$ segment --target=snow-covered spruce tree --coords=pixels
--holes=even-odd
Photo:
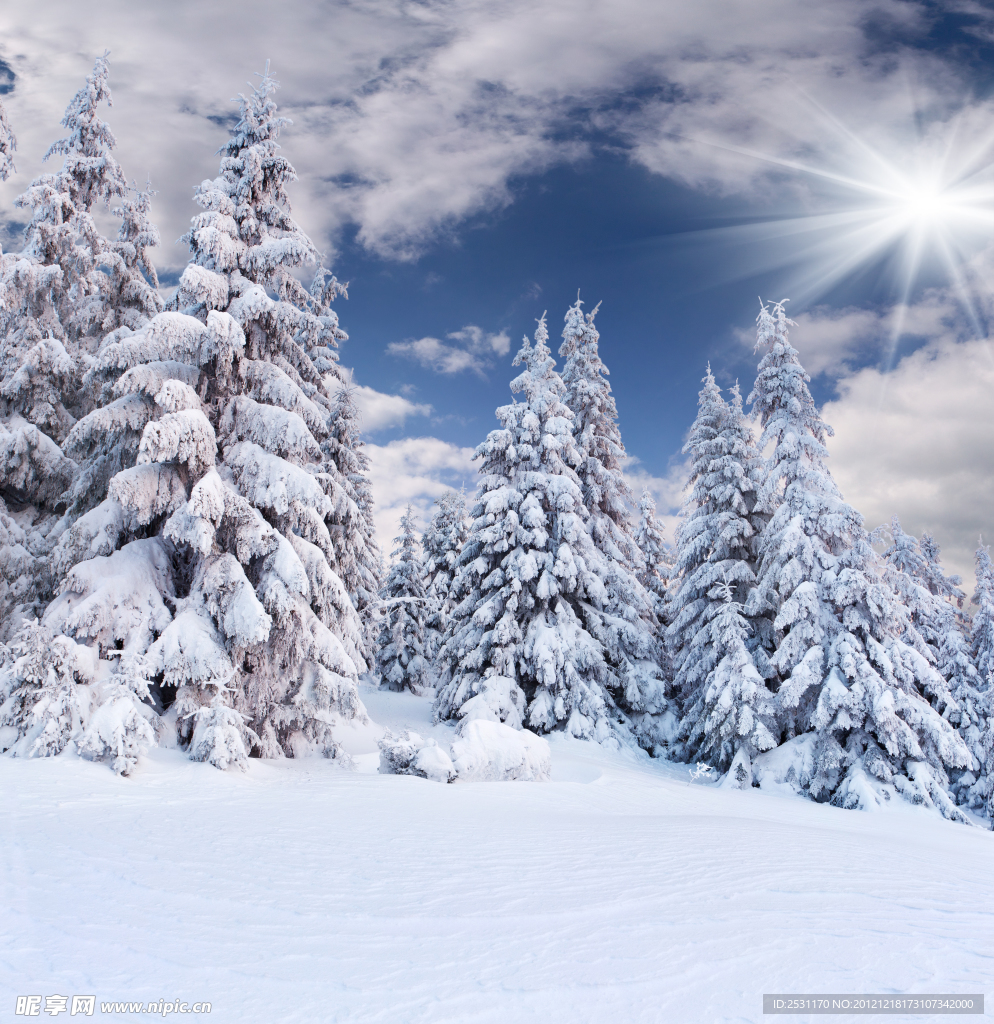
[[[122,326],[137,330],[163,309],[163,302],[158,290],[158,275],[149,251],[160,245],[160,236],[157,228],[150,218],[151,197],[156,194],[147,181],[146,187],[139,190],[135,184],[127,189],[114,213],[121,218],[121,226],[116,240],[108,244],[101,260],[111,278],[107,299],[108,310],[101,324],[103,332],[109,332]]]
[[[769,661],[777,673],[775,711],[781,738],[791,744],[788,750],[768,754],[772,772],[813,798],[848,807],[866,807],[890,798],[893,791],[912,801],[938,807],[945,816],[963,820],[948,793],[948,770],[968,766],[971,757],[957,731],[932,708],[923,693],[938,692],[946,685],[925,656],[903,640],[911,626],[909,614],[878,573],[878,563],[859,514],[843,500],[827,468],[826,437],[830,430],[819,416],[807,385],[809,379],[788,339],[788,321],[782,303],[760,307],[757,349],[765,350],[751,397],[763,428],[760,447],[771,452],[757,507],[772,517],[760,536],[757,584],[748,598],[746,613],[774,615],[776,647]]]
[[[331,429],[327,440],[322,442],[322,450],[329,454],[349,500],[335,510],[330,529],[337,536],[335,570],[345,584],[363,627],[359,652],[364,662],[371,666],[374,660],[375,632],[382,568],[382,556],[375,538],[372,491],[369,473],[370,465],[361,436],[359,410],[355,399],[356,389],[350,385],[336,386],[337,376],[325,373],[326,380],[335,397],[332,413]]]
[[[72,525],[56,554],[66,580],[45,621],[106,651],[122,646],[130,670],[151,680],[158,699],[165,704],[174,692],[179,739],[193,757],[222,767],[243,762],[248,751],[267,757],[342,753],[333,735],[337,722],[366,717],[355,686],[361,670],[362,623],[336,570],[335,520],[352,501],[326,448],[335,402],[310,352],[322,353],[337,340],[337,319],[327,305],[326,287],[309,293],[299,285],[292,271],[318,255],[289,212],[285,189],[295,174],[275,141],[286,119],[276,118],[269,69],[251,95],[239,98],[241,117],[223,154],[220,177],[199,186],[196,199],[202,208],[188,237],[194,258],[181,277],[178,302],[190,302],[187,312],[165,311],[134,333],[124,326],[109,334],[92,367],[116,398],[109,406],[93,411],[75,430],[97,449],[122,436],[139,437],[135,462],[112,477],[106,499]]]
[[[983,687],[988,690],[994,683],[994,568],[992,564],[988,547],[981,543],[976,552],[975,565],[976,586],[972,602],[978,607],[973,616],[971,635],[971,652]]]
[[[988,549],[982,542],[976,553],[975,569],[976,583],[973,601],[977,608],[973,616],[971,636],[971,654],[980,679],[979,687],[983,701],[979,716],[984,720],[980,730],[979,748],[980,777],[970,791],[972,806],[982,799],[987,814],[994,822],[994,570]]]
[[[107,83],[109,69],[105,54],[70,103],[62,122],[69,132],[46,153],[64,157],[60,171],[36,178],[16,203],[31,211],[23,252],[0,255],[0,440],[4,453],[3,506],[0,510],[0,639],[16,631],[25,617],[36,616],[53,592],[48,557],[66,502],[74,503],[76,464],[57,450],[77,420],[91,405],[94,397],[80,385],[87,357],[106,325],[121,322],[120,311],[139,300],[153,312],[162,307],[156,291],[147,283],[142,290],[130,282],[128,250],[136,240],[123,175],[113,156],[114,136],[98,115],[99,104],[112,102]],[[108,204],[122,198],[124,225],[118,243],[109,243],[96,229],[90,212],[96,203]],[[146,271],[155,272],[143,252],[158,236],[139,241]],[[39,490],[32,480],[45,481]]]
[[[14,658],[0,670],[0,748],[13,756],[55,756],[72,746],[85,757],[106,757],[118,774],[128,774],[145,751],[155,743],[154,712],[150,706],[135,699],[135,691],[120,684],[121,674],[108,671],[107,662],[100,662],[94,650],[37,623],[25,623],[11,645]]]
[[[738,389],[733,389],[731,406],[724,401],[709,366],[699,396],[698,413],[682,451],[691,457],[689,503],[677,533],[677,577],[668,610],[668,638],[673,664],[674,688],[681,706],[680,746],[675,749],[679,757],[694,757],[708,713],[706,700],[712,675],[724,654],[716,643],[711,622],[718,614],[732,615],[726,604],[743,607],[755,582],[755,539],[762,522],[754,507],[762,468],[749,425],[744,421]],[[760,616],[751,616],[744,642],[759,676],[769,675],[762,643],[767,625]],[[734,587],[734,601],[724,600],[724,585]],[[703,737],[708,749],[716,749],[710,739]]]
[[[638,575],[639,581],[653,598],[657,618],[662,622],[665,612],[668,588],[675,565],[675,554],[666,541],[663,527],[656,515],[656,505],[651,493],[647,488],[642,491],[639,502],[639,520],[635,533],[635,542],[644,560]]]
[[[450,490],[435,500],[436,508],[422,536],[426,606],[426,654],[430,663],[434,664],[448,624],[453,604],[452,593],[454,576],[460,552],[468,534],[466,521],[467,511],[464,494]]]
[[[471,512],[469,534],[461,552],[454,582],[455,605],[439,656],[441,679],[435,702],[436,720],[486,718],[545,733],[559,727],[578,737],[604,739],[629,728],[608,687],[609,673],[602,644],[583,626],[588,608],[595,612],[608,598],[598,569],[601,558],[586,528],[587,513],[575,468],[582,460],[573,435],[573,417],[565,402],[565,386],[553,367],[544,315],[535,333],[534,347],[525,340],[513,363],[526,368],[511,384],[512,392],[523,394],[523,400],[497,409],[502,428],[492,431],[473,456],[481,460],[481,488]]]
[[[383,687],[397,691],[408,689],[420,695],[432,685],[432,674],[426,654],[425,625],[426,600],[424,582],[424,569],[420,554],[415,512],[409,504],[400,522],[401,532],[395,539],[394,559],[381,594],[382,617],[379,635],[377,663]]]
[[[625,452],[620,433],[616,405],[607,377],[609,372],[599,356],[599,335],[594,323],[599,306],[585,316],[580,299],[567,311],[559,354],[564,358],[562,377],[566,390],[565,402],[572,413],[574,435],[580,458],[577,472],[587,513],[587,529],[600,558],[593,567],[601,576],[607,598],[599,608],[582,608],[585,627],[603,646],[608,673],[607,684],[620,708],[634,719],[641,743],[651,750],[661,749],[672,739],[670,727],[676,723],[669,713],[662,668],[663,652],[654,598],[638,578],[646,562],[635,541],[630,508],[636,503],[622,471]]]
[[[79,348],[91,349],[99,343],[110,304],[110,278],[99,268],[113,257],[113,247],[99,232],[90,213],[98,202],[106,206],[126,196],[127,186],[122,170],[113,155],[116,140],[108,124],[99,118],[99,105],[113,103],[108,83],[109,64],[105,53],[69,104],[62,122],[69,134],[53,143],[44,157],[63,156],[61,170],[37,177],[15,204],[30,211],[23,250],[4,270],[5,284],[17,290],[19,323],[7,340],[23,353],[48,333],[64,344],[73,358]],[[54,268],[47,275],[39,268]]]
[[[82,380],[90,404],[101,410],[101,416],[84,420],[70,432],[63,444],[64,452],[78,461],[79,470],[67,498],[69,518],[73,520],[95,507],[106,496],[108,484],[115,473],[134,463],[142,430],[147,420],[140,416],[134,420],[135,406],[133,396],[122,397],[114,392],[115,373],[93,364],[90,359],[91,369]],[[111,332],[119,328],[121,337],[144,326],[163,309],[156,270],[148,252],[160,242],[157,228],[149,219],[152,190],[148,184],[145,190],[129,189],[116,213],[123,219],[117,240],[109,245],[102,260],[110,279],[108,287],[108,308],[102,325]],[[98,423],[100,432],[96,438],[90,433]]]
[[[17,145],[15,135],[10,124],[7,112],[4,106],[0,102],[0,181],[6,181],[16,170],[14,163],[14,154]]]
[[[958,802],[976,807],[983,806],[983,782],[978,787],[978,776],[983,759],[982,738],[987,700],[979,689],[980,678],[970,655],[969,644],[962,631],[958,607],[965,596],[959,586],[960,576],[946,577],[939,562],[939,547],[928,533],[924,534],[921,542],[902,530],[898,517],[893,516],[890,525],[873,532],[876,539],[889,535],[890,543],[882,555],[885,563],[884,577],[909,613],[909,621],[902,639],[927,657],[947,685],[927,692],[931,704],[958,729],[974,760],[966,769],[952,771],[952,790]]]
[[[753,656],[745,644],[751,630],[741,604],[734,599],[736,587],[730,579],[721,579],[711,588],[696,639],[705,636],[707,645],[714,652],[715,666],[709,675],[694,709],[693,719],[684,718],[688,746],[697,757],[728,775],[730,784],[737,787],[750,786],[752,781],[752,763],[756,756],[777,746],[777,734],[773,695],[756,668]]]

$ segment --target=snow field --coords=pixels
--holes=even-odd
[[[553,773],[551,783],[440,783],[377,773],[376,728],[349,738],[359,771],[345,773],[326,760],[252,761],[245,774],[191,762],[178,750],[154,749],[129,780],[75,757],[0,760],[0,894],[0,1005],[10,1014],[16,994],[96,994],[98,1000],[210,1000],[212,1022],[391,1022],[474,1024],[530,1022],[760,1022],[763,992],[983,992],[994,972],[994,836],[901,803],[872,815],[752,791],[735,792],[689,782],[687,768],[552,735]],[[408,727],[447,746],[454,730],[430,724],[427,699],[361,688],[373,721],[396,732]]]

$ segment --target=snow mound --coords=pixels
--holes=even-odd
[[[461,723],[460,736],[452,745],[452,758],[458,779],[478,781],[548,781],[551,775],[551,753],[548,742],[543,738],[527,730],[517,730],[500,723],[479,718]]]
[[[407,774],[440,782],[473,781],[547,781],[551,778],[551,751],[546,740],[526,730],[516,730],[500,723],[483,720],[462,722],[459,733],[448,754],[433,738],[424,739],[417,733],[406,730],[399,738],[388,732],[380,742],[380,772],[384,774]]]

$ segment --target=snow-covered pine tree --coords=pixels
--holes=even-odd
[[[452,594],[454,576],[460,552],[468,534],[466,518],[467,514],[465,498],[462,493],[449,490],[435,500],[436,509],[425,530],[421,540],[424,563],[426,607],[426,654],[431,664],[435,662],[447,627],[453,605]]]
[[[723,655],[723,648],[715,642],[711,624],[717,615],[739,615],[755,582],[755,538],[762,521],[754,506],[762,467],[749,426],[744,420],[738,388],[733,389],[731,406],[724,401],[709,366],[699,396],[698,413],[682,452],[690,456],[689,501],[678,531],[676,571],[678,575],[668,610],[668,638],[673,664],[674,687],[681,705],[680,745],[676,752],[683,757],[693,757],[699,742],[714,751],[716,740],[701,733],[709,713],[706,703],[711,678]],[[744,642],[759,676],[769,675],[762,644],[766,629],[761,616],[751,616]],[[733,587],[733,601],[724,600],[725,586]],[[738,626],[721,619],[733,632]]]
[[[972,620],[971,641],[971,652],[983,687],[988,690],[994,683],[994,571],[988,547],[981,543],[976,552],[975,563],[976,584],[973,601],[977,608]]]
[[[758,581],[747,602],[747,612],[774,614],[776,647],[769,661],[777,673],[776,716],[782,738],[791,744],[790,752],[776,754],[782,781],[789,781],[811,797],[849,807],[871,806],[896,792],[911,801],[937,806],[945,816],[963,820],[948,794],[948,770],[968,766],[971,757],[959,735],[922,696],[946,685],[927,659],[903,639],[912,628],[907,611],[878,574],[878,563],[859,514],[843,500],[828,470],[825,438],[831,430],[820,418],[807,385],[809,379],[789,341],[784,303],[760,306],[757,350],[765,350],[751,397],[763,428],[760,448],[771,451],[757,507],[772,517],[760,536]]]
[[[124,177],[112,153],[115,141],[109,127],[98,117],[99,104],[112,102],[107,82],[109,67],[105,54],[71,101],[62,122],[69,134],[52,145],[45,157],[63,156],[61,170],[37,177],[16,203],[32,211],[23,252],[0,255],[0,440],[3,481],[0,509],[0,640],[13,634],[26,618],[37,616],[53,592],[48,557],[65,505],[63,498],[77,475],[77,466],[58,449],[93,398],[80,384],[88,349],[94,346],[104,324],[120,305],[131,300],[119,271],[103,272],[122,263],[121,254],[98,232],[90,212],[95,204],[125,197]],[[153,292],[144,298],[155,307],[159,297]]]
[[[607,596],[600,608],[581,605],[585,627],[603,646],[608,675],[608,686],[620,708],[636,721],[639,739],[649,750],[661,750],[670,740],[675,720],[669,712],[662,669],[663,653],[654,597],[638,579],[646,560],[636,544],[630,509],[636,503],[623,474],[624,449],[619,428],[616,405],[607,377],[609,372],[599,355],[599,333],[594,325],[599,306],[584,316],[580,299],[567,311],[559,354],[564,358],[562,381],[566,388],[565,403],[573,414],[573,433],[580,456],[577,472],[587,513],[587,529],[601,557],[596,564]]]
[[[134,463],[145,419],[134,419],[135,407],[133,396],[122,397],[114,393],[116,374],[98,366],[93,366],[83,379],[89,404],[101,410],[101,417],[85,420],[70,432],[63,444],[64,451],[78,461],[79,468],[68,498],[70,521],[87,512],[105,498],[111,477],[122,469]],[[109,244],[102,261],[109,277],[107,308],[102,325],[109,333],[119,329],[121,337],[140,329],[164,308],[158,289],[158,276],[149,251],[160,242],[158,228],[149,219],[151,196],[155,194],[148,183],[144,192],[131,187],[114,213],[123,219],[117,240]],[[101,424],[97,438],[90,433],[96,423]]]
[[[969,652],[969,645],[961,629],[961,617],[953,600],[960,606],[965,595],[959,587],[960,577],[945,577],[939,561],[939,547],[927,532],[920,542],[902,529],[898,517],[893,516],[889,527],[881,527],[873,533],[876,539],[888,534],[891,542],[882,554],[885,564],[884,577],[909,613],[909,622],[903,637],[906,642],[928,658],[944,681],[946,686],[926,692],[934,708],[957,727],[975,761],[964,770],[952,770],[952,790],[959,803],[980,807],[984,801],[977,784],[977,775],[983,759],[981,736],[985,718],[986,698],[978,689],[980,679]]]
[[[194,257],[182,276],[176,303],[190,303],[186,312],[164,311],[135,332],[124,325],[107,336],[92,365],[115,400],[87,416],[73,431],[99,450],[126,438],[135,460],[111,478],[106,499],[72,525],[56,552],[64,581],[45,622],[106,654],[121,647],[122,682],[139,695],[145,678],[162,706],[174,695],[179,737],[193,758],[223,767],[243,762],[249,750],[265,757],[342,753],[333,733],[339,721],[366,718],[355,684],[362,669],[362,625],[344,584],[333,568],[338,557],[333,527],[350,500],[338,469],[322,445],[330,436],[334,399],[310,352],[323,353],[339,336],[326,285],[310,293],[299,285],[293,272],[318,254],[291,217],[285,190],[295,173],[275,142],[286,120],[277,117],[268,67],[257,89],[239,99],[241,117],[223,153],[219,178],[202,183],[195,197],[202,208],[188,237]]]
[[[565,402],[566,388],[554,368],[544,315],[535,333],[534,347],[526,339],[513,364],[526,367],[510,387],[524,399],[496,410],[502,428],[492,431],[473,456],[480,460],[481,487],[471,512],[469,534],[461,553],[454,582],[455,605],[439,658],[442,676],[435,703],[436,720],[486,718],[544,733],[561,727],[575,736],[603,740],[629,728],[608,687],[609,673],[602,644],[587,631],[583,621],[587,608],[599,609],[607,599],[598,564],[602,560],[586,528],[587,513],[576,469],[582,459],[573,436],[573,416]]]
[[[344,384],[331,391],[335,396],[330,434],[321,446],[330,456],[349,500],[335,509],[330,529],[341,538],[335,549],[337,557],[333,566],[347,588],[363,627],[359,652],[366,665],[372,666],[374,659],[376,620],[381,582],[382,556],[375,538],[372,489],[369,474],[370,465],[361,436],[359,411],[356,401],[356,387]],[[329,390],[335,388],[335,376],[325,375]]]
[[[662,622],[665,612],[667,591],[675,565],[675,554],[666,542],[664,529],[656,515],[656,504],[651,492],[646,488],[642,491],[639,501],[639,520],[635,533],[635,543],[643,557],[643,564],[638,575],[639,581],[652,596],[657,617]]]
[[[4,105],[0,102],[0,181],[6,181],[16,170],[14,163],[14,155],[17,145],[15,135],[10,124],[7,112]]]
[[[979,749],[980,777],[970,790],[971,804],[975,806],[979,800],[984,802],[986,812],[994,823],[994,571],[988,547],[981,542],[976,553],[975,567],[976,585],[973,601],[977,609],[973,616],[971,636],[971,652],[979,677],[979,687],[983,703],[978,712],[983,722],[980,728]]]
[[[106,53],[97,59],[85,83],[72,99],[61,122],[69,134],[53,143],[44,157],[63,156],[63,165],[57,173],[38,176],[15,204],[32,212],[25,233],[25,248],[20,258],[44,267],[59,268],[58,287],[49,291],[55,310],[31,309],[37,300],[37,283],[20,266],[18,276],[30,281],[21,303],[25,321],[20,346],[23,351],[50,331],[74,356],[78,347],[91,348],[100,342],[108,309],[110,280],[100,269],[114,250],[97,228],[90,213],[96,203],[109,204],[125,198],[128,185],[112,151],[117,143],[109,125],[98,116],[101,103],[113,104],[108,82],[110,68]]]
[[[432,674],[426,654],[425,625],[426,601],[424,582],[424,569],[419,548],[417,525],[413,507],[409,504],[400,522],[401,532],[395,539],[394,559],[381,594],[382,617],[379,635],[377,662],[382,686],[397,691],[408,689],[416,694],[423,694],[432,684]]]
[[[111,279],[107,301],[108,309],[101,326],[105,333],[122,326],[137,330],[163,309],[164,304],[158,290],[158,275],[149,251],[160,245],[160,236],[157,228],[150,218],[151,198],[156,194],[148,180],[143,190],[133,184],[122,197],[121,204],[112,211],[121,218],[121,226],[116,240],[108,245],[102,260]]]
[[[745,644],[750,631],[741,603],[734,599],[736,585],[729,579],[721,579],[712,586],[695,641],[698,652],[703,651],[702,635],[713,652],[715,667],[708,674],[692,718],[684,719],[688,746],[697,757],[728,775],[730,784],[739,788],[752,785],[752,759],[778,745],[773,695],[756,668],[753,656]]]

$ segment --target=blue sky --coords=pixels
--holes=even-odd
[[[988,251],[994,4],[971,1],[843,0],[817,6],[797,0],[603,0],[364,2],[284,5],[278,22],[262,2],[200,6],[183,0],[139,7],[114,0],[81,5],[52,0],[42,18],[25,4],[0,12],[3,97],[19,140],[19,174],[0,191],[5,219],[16,222],[12,201],[37,171],[66,103],[100,51],[110,48],[115,105],[108,113],[126,174],[153,180],[164,243],[158,261],[168,281],[185,261],[178,239],[192,213],[192,186],[214,172],[232,97],[268,58],[282,83],[281,110],[295,120],[283,143],[299,174],[294,212],[352,286],[339,314],[350,336],[342,357],[363,387],[381,526],[388,533],[407,499],[425,511],[444,484],[474,483],[467,452],[495,426],[493,409],[508,400],[512,353],[545,308],[554,334],[578,288],[589,307],[602,300],[598,322],[636,483],[652,486],[670,528],[679,502],[681,445],[708,360],[723,386],[738,377],[747,393],[755,365],[748,338],[760,296],[792,299],[793,339],[813,374],[813,392],[836,427],[832,472],[871,526],[897,512],[908,530],[934,529],[953,565],[967,572],[978,533],[992,530],[994,429],[987,396],[994,379],[987,341],[991,255]],[[866,225],[867,190],[896,173],[917,181],[942,153],[988,193],[956,213],[950,261],[940,259],[939,234],[925,233],[921,272],[906,277],[911,235]],[[832,272],[872,236],[870,251],[844,274]],[[820,234],[792,229],[811,215],[822,215]],[[956,289],[949,268],[966,269],[966,291]]]

